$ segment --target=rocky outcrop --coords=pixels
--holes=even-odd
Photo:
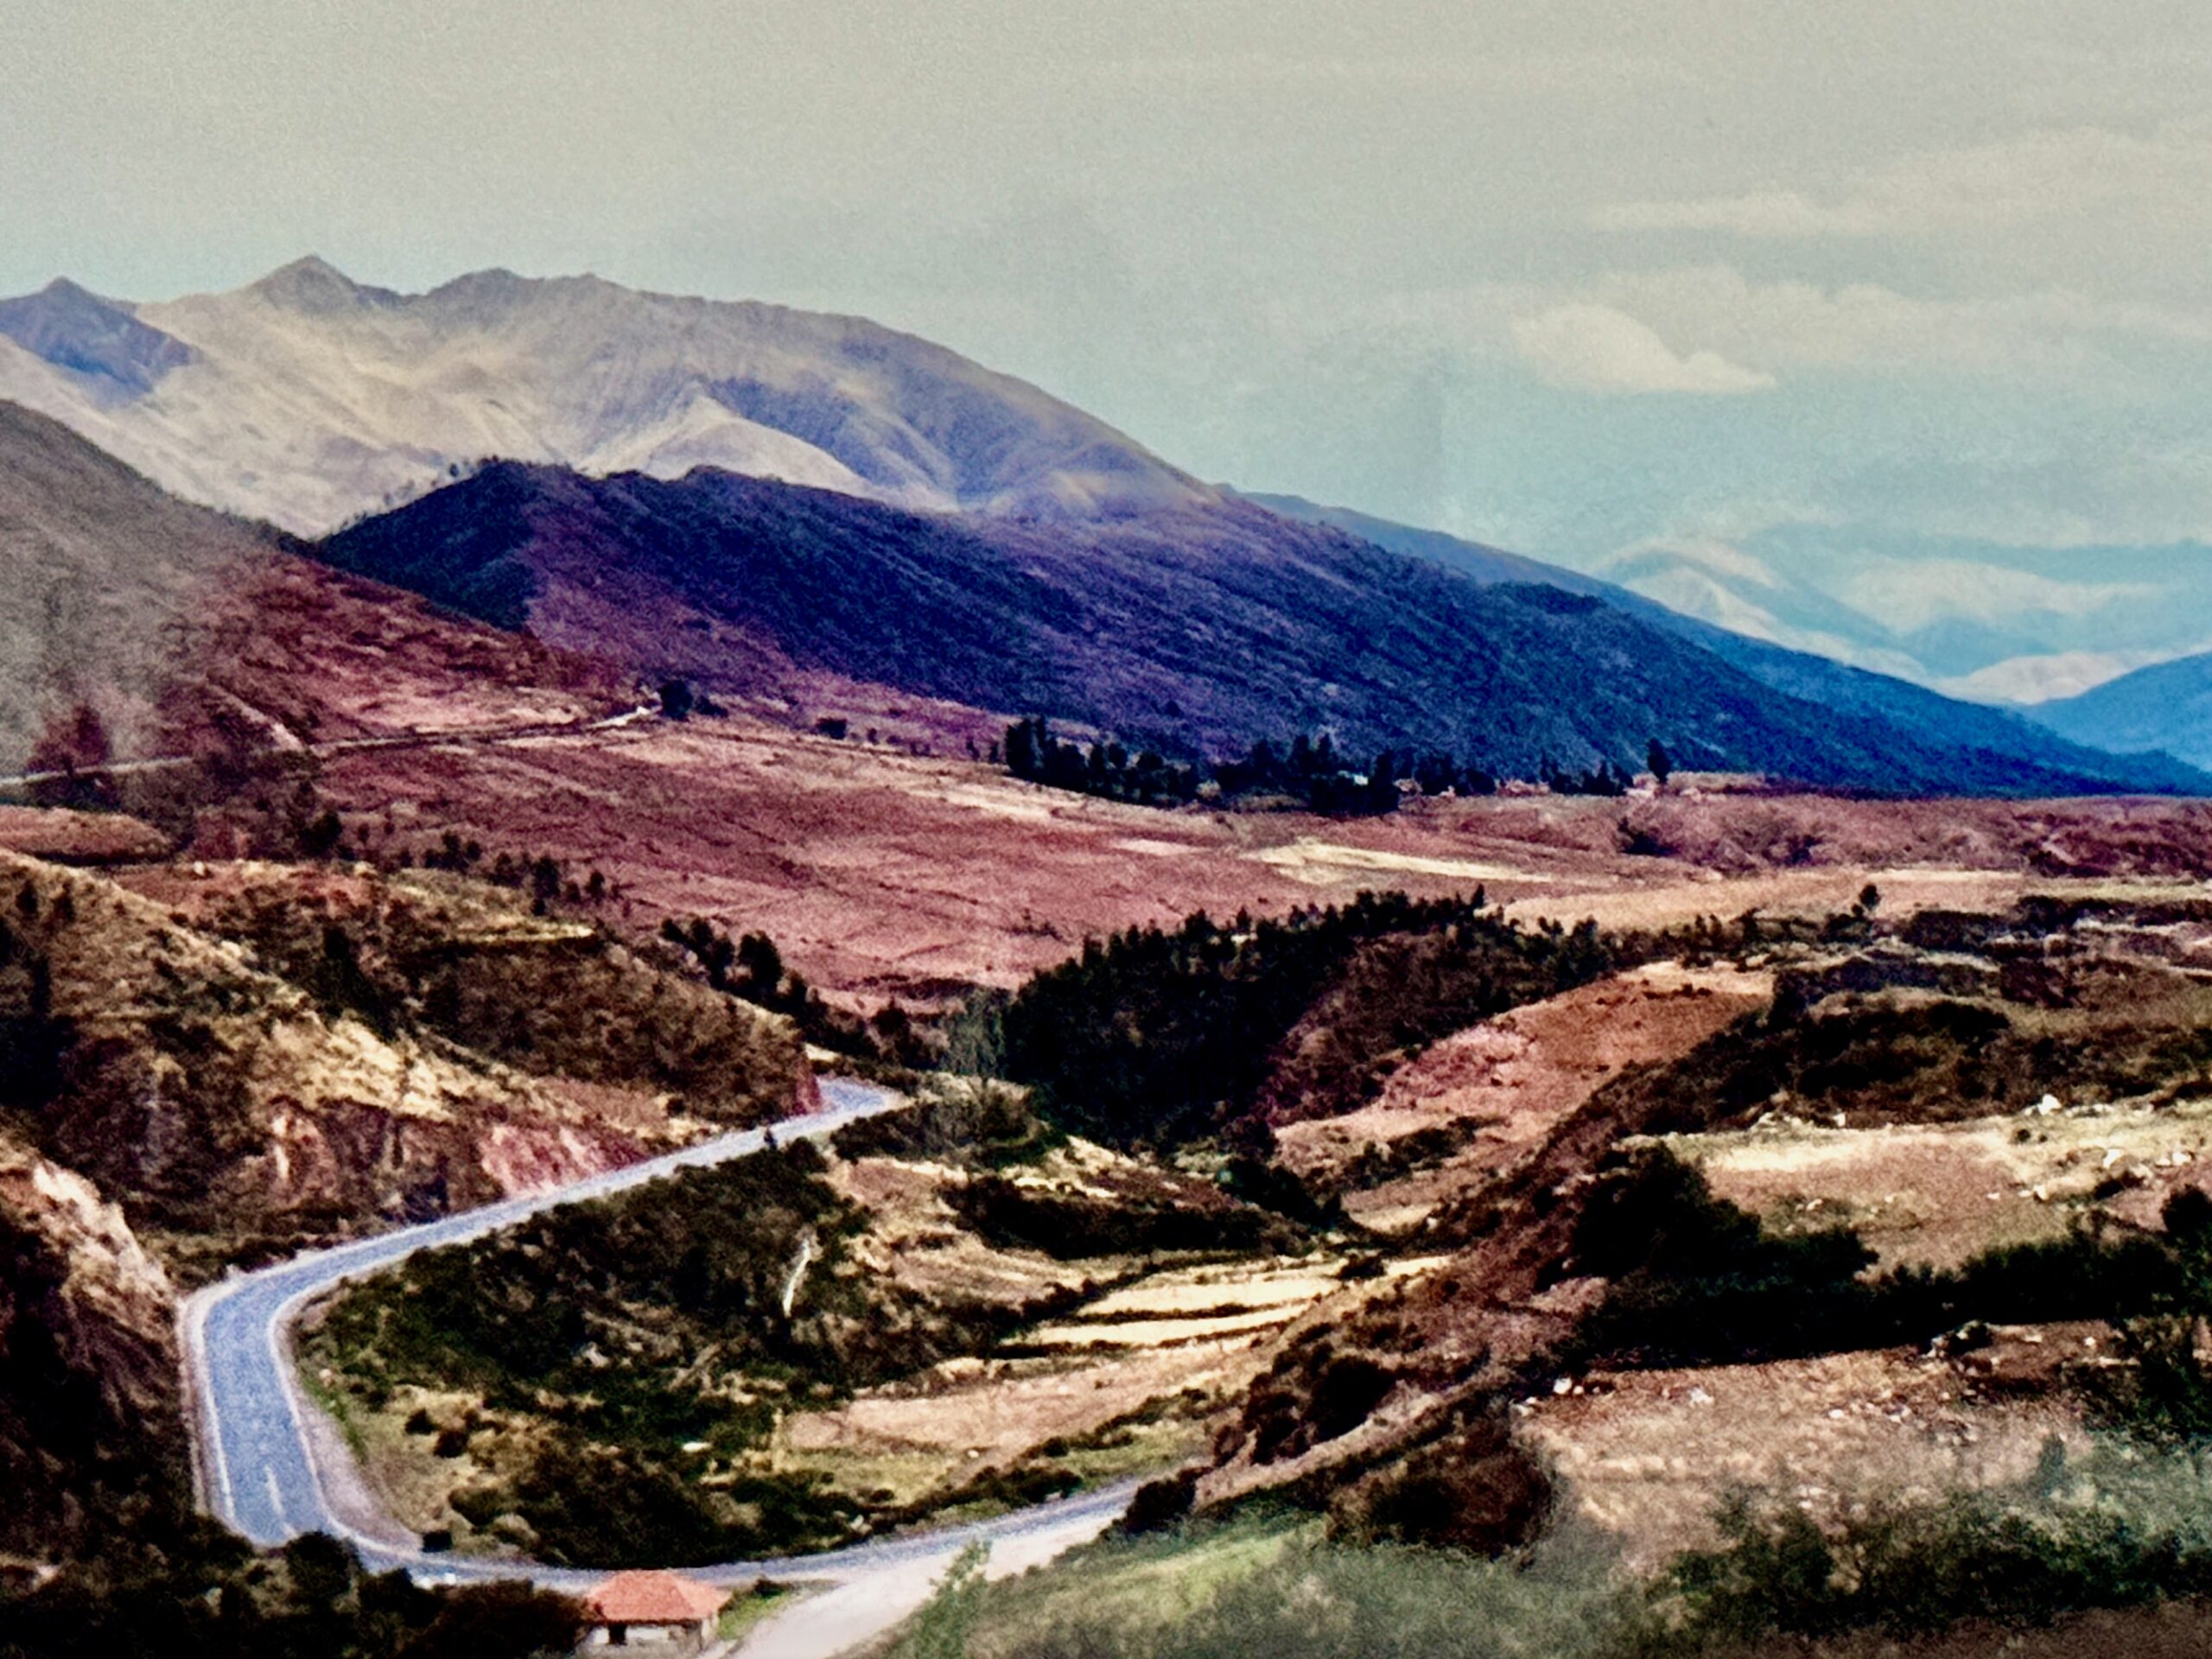
[[[10,1141],[0,1138],[0,1550],[48,1560],[73,1549],[93,1527],[151,1509],[177,1510],[188,1497],[168,1277],[132,1233],[119,1208],[103,1200],[90,1182]]]
[[[536,1069],[463,1043],[394,997],[384,1001],[348,946],[301,982],[249,944],[196,925],[192,916],[104,878],[0,854],[0,1045],[9,1048],[5,1090],[38,1152],[114,1198],[187,1281],[321,1240],[420,1219],[582,1179],[700,1134],[703,1127],[644,1088],[577,1084],[552,1063]],[[776,1116],[796,1095],[803,1062],[789,1036],[747,1050],[754,1074],[732,1061],[730,1088],[757,1090],[756,1117]],[[509,988],[537,1019],[589,1033],[600,1014],[574,983],[542,976]],[[328,922],[317,918],[308,931],[321,952]],[[285,892],[282,872],[270,871],[270,890]]]

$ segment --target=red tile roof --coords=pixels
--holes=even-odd
[[[602,1624],[694,1624],[715,1615],[729,1599],[727,1591],[665,1571],[633,1570],[618,1573],[591,1591],[586,1599],[596,1622]]]

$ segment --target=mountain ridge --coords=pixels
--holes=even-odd
[[[243,719],[253,744],[391,734],[419,725],[580,719],[621,704],[626,687],[604,671],[456,617],[437,615],[416,596],[346,576],[309,557],[280,533],[177,500],[121,461],[51,418],[0,400],[0,769],[17,771],[41,738],[71,728],[86,710],[116,760],[197,753]]]
[[[414,296],[360,283],[311,254],[239,289],[145,304],[100,300],[64,283],[0,304],[0,393],[75,427],[177,494],[312,535],[398,503],[488,455],[676,477],[702,463],[836,489],[916,508],[1048,516],[1107,514],[1210,502],[1215,493],[1094,416],[938,345],[858,317],[633,290],[594,276],[527,278],[500,269],[473,272]]]
[[[2036,705],[2026,711],[2027,717],[2070,740],[2125,754],[2152,749],[2170,753],[2195,766],[2212,765],[2212,653],[2200,653],[2140,668],[2066,699]]]
[[[1727,629],[1612,582],[1449,535],[1286,495],[1248,495],[1271,510],[1305,522],[1330,524],[1409,556],[1428,559],[1481,582],[1526,581],[1593,596],[1705,649],[1774,690],[1847,714],[1872,716],[1942,734],[1951,741],[2038,764],[2094,770],[2099,767],[2185,791],[2201,787],[2190,774],[2212,762],[2212,740],[2192,755],[2171,751],[2158,741],[2115,747],[2097,741],[2094,721],[2074,726],[2041,719],[2042,709],[2014,710],[1954,698],[1908,679]]]
[[[1189,756],[1239,752],[1255,739],[1326,728],[1355,753],[1400,747],[1445,750],[1507,776],[1542,776],[1548,766],[1639,767],[1649,739],[1660,736],[1685,766],[1767,772],[1829,786],[1910,792],[2062,793],[2208,785],[2186,769],[2139,768],[2082,752],[2085,769],[1932,741],[1874,714],[1832,710],[1770,688],[1703,648],[1592,596],[1527,582],[1484,585],[1325,526],[1300,525],[1249,502],[1099,524],[910,514],[878,503],[702,468],[674,481],[628,474],[603,479],[504,461],[320,544],[332,563],[572,650],[592,651],[645,674],[679,674],[746,692],[787,663],[1007,714],[1044,713]]]

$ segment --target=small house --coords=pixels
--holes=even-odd
[[[695,1656],[716,1637],[718,1617],[729,1599],[729,1592],[668,1571],[620,1572],[595,1587],[584,1598],[589,1622],[582,1652],[608,1647],[642,1647],[658,1654]]]

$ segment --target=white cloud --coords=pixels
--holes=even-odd
[[[1532,360],[1538,353],[1568,349],[1548,336],[1585,326],[1600,310],[1610,334],[1634,334],[1634,344],[1616,348],[1649,357],[1663,340],[1696,340],[1726,370],[1750,361],[1760,365],[1760,378],[1796,368],[1871,370],[1922,377],[1965,372],[1983,378],[2056,379],[2075,389],[2119,372],[2117,359],[2133,352],[2212,348],[2212,308],[2099,298],[2063,285],[1990,296],[1925,296],[1867,282],[1827,284],[1802,278],[1754,282],[1730,264],[1710,264],[1595,272],[1567,288],[1541,289],[1524,283],[1481,283],[1385,295],[1349,315],[1339,303],[1273,307],[1266,321],[1277,340],[1314,344],[1357,327],[1376,349],[1389,343],[1407,358],[1444,346],[1480,358],[1506,351]]]
[[[2124,600],[2155,597],[2160,590],[2149,584],[2118,582],[2072,582],[1969,559],[1881,559],[1850,574],[1839,585],[1839,596],[1852,607],[1905,633],[1943,621],[1961,619],[1994,626],[2033,615],[2082,618]]]
[[[1608,306],[1571,302],[1512,321],[1511,340],[1522,359],[1551,384],[1596,393],[1662,393],[1735,394],[1766,390],[1776,385],[1772,376],[1741,366],[1706,348],[1679,355],[1651,328],[1628,314]]]
[[[1650,565],[1656,554],[1667,567],[1688,567],[1713,576],[1775,590],[1783,588],[1783,579],[1764,561],[1732,543],[1710,537],[1665,538],[1641,543],[1620,550],[1601,563],[1600,570],[1612,570],[1632,565]]]
[[[1743,635],[1895,677],[1925,682],[1927,667],[1907,653],[1874,643],[1881,626],[1869,619],[1842,617],[1866,624],[1857,638],[1787,615],[1821,603],[1821,595],[1789,581],[1761,558],[1730,543],[1709,537],[1668,537],[1637,543],[1599,562],[1595,572],[1679,613]]]
[[[2017,657],[1992,664],[1971,674],[1938,682],[1936,688],[1948,694],[1975,701],[2032,704],[2074,696],[2133,671],[2187,652],[2138,651],[2072,652]]]
[[[1925,152],[1899,160],[1823,200],[1792,189],[1608,204],[1595,210],[1591,220],[1598,228],[1624,232],[1694,231],[1772,239],[1914,236],[2017,227],[2118,212],[2136,222],[2180,218],[2203,224],[2212,196],[2212,133],[2194,125],[2168,125],[2141,137],[2094,126],[2037,131],[1971,147]]]

